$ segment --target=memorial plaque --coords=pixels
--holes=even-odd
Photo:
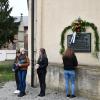
[[[68,48],[70,45],[74,50],[76,52],[91,52],[91,33],[77,33],[75,40],[75,43],[72,43],[70,44],[71,39],[72,35],[72,34],[67,36],[67,44]]]

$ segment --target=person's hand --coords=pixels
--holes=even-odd
[[[35,67],[36,71],[39,67],[39,64],[36,64]]]
[[[13,72],[16,70],[12,69]]]
[[[19,68],[21,65],[22,64],[18,64]]]
[[[17,64],[16,62],[16,66],[19,66],[18,62]]]

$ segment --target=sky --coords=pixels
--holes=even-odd
[[[11,13],[11,16],[20,16],[22,12],[23,14],[23,16],[28,16],[27,2],[27,0],[9,0],[9,3],[10,7],[14,8],[13,9]]]

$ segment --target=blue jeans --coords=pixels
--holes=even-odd
[[[73,70],[64,70],[65,83],[66,91],[66,97],[69,93],[69,82],[71,82],[71,95],[75,95],[75,71]]]
[[[18,91],[19,89],[19,81],[18,70],[16,70],[15,73],[15,78],[17,89]]]
[[[18,74],[19,80],[19,89],[21,93],[25,93],[26,85],[26,80],[27,70],[19,70]]]

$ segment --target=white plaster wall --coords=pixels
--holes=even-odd
[[[16,50],[0,50],[0,61],[10,60],[14,60],[16,56]]]
[[[31,13],[32,7],[31,6],[32,0],[29,0],[29,6],[28,19],[28,55],[30,62],[30,66],[28,67],[27,78],[27,82],[30,83],[31,83],[31,59],[32,61],[31,56],[32,56],[31,53],[32,52],[31,49],[31,36],[32,32],[31,27]]]
[[[37,0],[37,34],[37,52],[40,47],[44,47],[46,49],[49,60],[49,62],[63,63],[62,62],[61,55],[59,53],[60,47],[60,43],[61,33],[65,27],[71,24],[73,20],[77,19],[79,16],[84,20],[88,20],[86,21],[92,22],[98,27],[98,31],[100,31],[100,8],[99,3],[100,5],[100,0]],[[78,60],[80,64],[94,64],[98,65],[100,62],[90,54],[88,53],[77,53]],[[93,38],[93,34],[92,36],[92,49],[94,45],[93,43],[94,41]],[[93,32],[89,30],[87,30],[90,32]]]

